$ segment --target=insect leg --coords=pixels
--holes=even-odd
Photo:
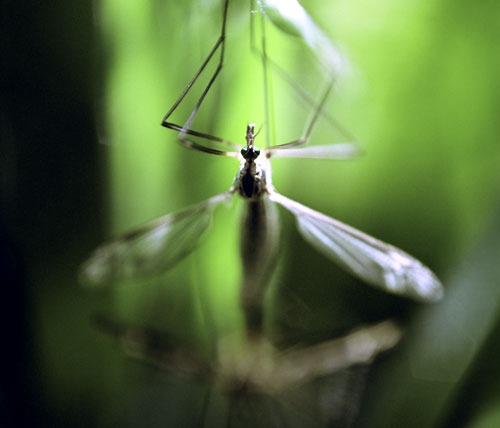
[[[334,78],[328,84],[319,103],[318,104],[310,121],[302,137],[298,139],[291,142],[274,146],[270,148],[271,151],[275,150],[279,150],[294,147],[304,145],[309,141],[310,137],[325,104],[329,94],[334,84]]]
[[[225,155],[226,152],[208,148],[187,138],[186,134],[199,137],[224,144],[234,149],[239,150],[239,145],[209,134],[189,129],[203,101],[220,72],[223,66],[225,41],[225,33],[229,0],[224,1],[222,26],[220,35],[218,39],[207,57],[179,97],[164,117],[161,123],[162,126],[174,130],[179,131],[179,140],[184,146],[212,154]],[[183,100],[212,58],[220,48],[220,55],[217,67],[210,80],[199,99],[189,117],[183,126],[169,121],[169,118]],[[230,153],[229,156],[235,156]]]
[[[253,13],[252,12],[250,23],[250,48],[253,54],[261,58],[262,62],[265,64],[270,64],[271,68],[277,72],[285,82],[289,85],[302,101],[306,103],[315,110],[318,108],[318,101],[296,80],[266,53],[264,41],[261,44],[261,49],[258,48],[256,41]],[[332,115],[323,108],[320,108],[320,114],[348,140],[355,141],[358,139]],[[250,2],[252,7],[254,1],[252,0]],[[263,32],[264,30],[264,24],[262,24]],[[265,86],[267,83],[265,79]],[[274,124],[274,118],[272,118],[273,122]]]

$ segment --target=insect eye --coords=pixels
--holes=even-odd
[[[256,147],[254,149],[255,157],[258,157],[260,153],[260,149]]]
[[[241,154],[243,157],[247,157],[246,156],[248,153],[248,149],[247,147],[243,147],[241,150]]]

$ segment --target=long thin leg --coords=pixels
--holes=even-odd
[[[227,145],[232,148],[238,150],[240,149],[240,145],[212,135],[194,130],[189,129],[202,103],[221,70],[223,66],[225,42],[225,34],[228,6],[229,0],[225,0],[224,3],[222,28],[221,33],[214,46],[205,60],[174,104],[169,110],[162,120],[161,125],[167,128],[174,130],[179,131],[179,141],[186,146],[201,151],[212,154],[230,156],[237,156],[236,152],[227,152],[206,147],[186,137],[186,134],[195,136]],[[185,97],[219,48],[220,48],[220,55],[218,65],[210,80],[199,99],[185,124],[183,126],[167,121]]]
[[[268,60],[266,47],[265,18],[263,14],[260,14],[261,20],[261,47],[262,51],[260,56],[261,58],[263,69],[264,91],[265,117],[267,122],[266,131],[266,147],[270,147],[275,140],[274,129],[275,131],[274,120],[274,113],[272,95],[270,88],[268,65]],[[251,7],[250,20],[251,44],[251,49],[253,44],[254,30],[252,8]],[[271,130],[273,130],[273,136],[271,139]],[[252,6],[252,0],[249,5]]]
[[[314,109],[318,108],[317,102],[309,92],[297,81],[293,78],[282,68],[267,55],[267,61],[282,77],[293,89],[303,101],[310,105]],[[358,138],[325,109],[321,109],[321,115],[334,127],[350,141],[357,141]],[[260,51],[253,46],[254,53],[258,55],[263,55]]]
[[[268,120],[272,112],[269,105],[270,99],[268,79],[267,64],[271,65],[297,93],[302,99],[314,108],[315,113],[310,122],[304,134],[301,138],[288,143],[273,146],[269,149],[278,150],[303,145],[307,143],[311,135],[315,125],[320,115],[325,116],[328,121],[351,141],[355,141],[358,139],[337,121],[334,117],[324,110],[324,105],[331,89],[334,83],[334,77],[329,83],[322,98],[319,103],[296,81],[266,54],[265,33],[264,17],[261,13],[262,19],[261,29],[262,33],[261,50],[258,49],[255,40],[255,31],[252,17],[250,23],[250,47],[252,52],[261,58],[264,68],[264,83],[266,95],[266,116]],[[252,6],[254,0],[250,0],[251,10],[253,10]]]
[[[306,144],[308,142],[314,128],[320,115],[324,105],[332,88],[334,84],[334,78],[328,84],[320,101],[302,137],[298,139],[291,142],[274,146],[269,148],[268,156],[271,155],[273,150],[279,150],[302,145]]]
[[[289,84],[302,100],[315,109],[318,108],[317,100],[315,100],[311,94],[297,81],[293,78],[270,57],[266,53],[266,62],[281,75],[282,78]],[[327,111],[321,108],[321,113],[330,124],[337,129],[348,139],[355,142],[358,138],[345,127],[333,116]],[[254,54],[262,58],[263,54],[255,45],[254,37],[251,35],[251,49]],[[251,33],[253,33],[253,27],[251,24]]]

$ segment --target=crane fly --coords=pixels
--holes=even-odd
[[[240,161],[240,166],[233,184],[230,189],[184,211],[167,215],[140,229],[113,240],[97,249],[83,265],[81,272],[85,282],[96,285],[127,279],[141,278],[164,272],[193,250],[209,226],[214,208],[237,194],[249,202],[249,212],[253,212],[252,219],[247,222],[268,229],[271,234],[278,235],[271,230],[278,227],[273,202],[282,206],[295,216],[299,231],[305,240],[320,252],[363,281],[389,292],[408,296],[425,301],[438,301],[443,293],[441,283],[431,271],[416,259],[399,249],[376,239],[356,229],[305,206],[278,193],[272,185],[270,158],[283,157],[326,159],[346,159],[356,154],[357,149],[355,145],[348,143],[319,146],[303,147],[308,141],[332,86],[333,80],[327,87],[303,136],[295,141],[260,150],[255,144],[256,136],[254,123],[248,124],[245,135],[246,145],[240,146],[224,139],[191,129],[190,124],[222,68],[224,53],[225,28],[228,4],[227,0],[224,5],[222,33],[207,58],[179,98],[165,116],[162,122],[162,126],[179,131],[179,141],[187,147],[211,154],[233,157]],[[221,52],[218,66],[185,125],[181,126],[167,120],[178,106],[219,47]],[[265,270],[255,264],[262,262],[262,257],[248,252],[242,256],[249,275]],[[191,136],[218,142],[231,147],[234,151],[224,151],[211,148],[194,141]],[[243,289],[243,294],[261,295],[260,290],[247,290]],[[253,239],[258,241],[263,234],[253,230]],[[266,239],[272,241],[269,245],[275,245],[276,235]],[[249,281],[253,287],[260,281]],[[265,249],[266,245],[258,246]]]
[[[358,147],[351,142],[305,147],[309,141],[319,117],[325,115],[324,106],[334,83],[334,78],[328,82],[319,101],[304,100],[313,106],[313,113],[302,136],[294,141],[259,149],[259,133],[254,122],[247,124],[244,134],[245,144],[239,144],[193,129],[191,125],[203,101],[222,70],[228,5],[229,1],[225,0],[221,33],[212,50],[180,96],[162,120],[162,126],[177,131],[180,143],[187,147],[209,154],[236,158],[239,162],[239,168],[229,189],[187,209],[166,215],[141,228],[114,239],[97,248],[81,268],[80,274],[85,283],[95,286],[127,280],[138,280],[166,272],[194,250],[208,230],[215,209],[237,195],[247,203],[242,225],[241,256],[243,268],[243,281],[241,289],[241,302],[248,332],[260,333],[262,329],[262,299],[274,267],[279,248],[279,223],[276,205],[281,205],[295,217],[298,229],[303,238],[319,252],[362,280],[385,291],[408,296],[423,301],[438,301],[443,293],[441,283],[427,267],[405,252],[282,195],[273,187],[271,158],[350,159],[358,153]],[[247,340],[238,354],[234,345],[223,340],[217,342],[215,356],[210,360],[202,359],[195,350],[140,327],[133,327],[110,321],[101,322],[100,330],[119,344],[130,354],[152,362],[171,371],[182,372],[199,377],[236,397],[243,391],[264,395],[279,395],[306,383],[356,364],[367,365],[379,354],[395,346],[401,337],[402,331],[390,321],[361,328],[342,337],[304,348],[277,349],[260,334],[257,340]],[[169,119],[215,54],[220,51],[218,65],[185,124],[180,126]],[[198,142],[195,138],[228,146],[228,150],[220,150]],[[265,71],[269,61],[263,42],[260,54]],[[210,398],[207,394],[200,426],[205,426],[205,415]],[[228,415],[226,426],[233,426],[235,404]]]
[[[395,346],[401,338],[403,333],[400,327],[389,320],[366,326],[359,326],[339,337],[304,347],[294,346],[279,350],[267,339],[237,343],[231,335],[218,341],[215,355],[211,358],[204,358],[196,348],[171,337],[167,333],[140,326],[130,325],[100,316],[95,323],[101,334],[120,348],[130,357],[152,365],[192,387],[190,396],[195,397],[190,413],[196,416],[197,424],[184,422],[182,426],[218,427],[249,426],[350,426],[340,422],[356,416],[357,404],[362,391],[367,369],[377,356]],[[220,397],[228,401],[228,408],[221,407]],[[277,420],[272,425],[262,422],[271,417]],[[176,383],[167,381],[166,388]],[[340,421],[332,425],[329,420]],[[333,399],[332,394],[341,399]]]
[[[279,225],[275,205],[279,204],[294,215],[300,235],[315,249],[364,282],[391,293],[407,296],[425,302],[439,301],[443,294],[442,285],[430,269],[404,251],[374,238],[352,227],[286,197],[277,192],[272,183],[271,159],[281,157],[319,159],[349,159],[357,154],[357,146],[352,143],[341,143],[319,146],[302,147],[308,143],[334,82],[334,78],[328,82],[320,100],[314,107],[313,114],[302,136],[294,141],[260,149],[256,146],[257,136],[254,122],[247,125],[245,135],[246,144],[242,145],[191,128],[191,124],[201,105],[223,67],[228,0],[224,4],[221,34],[204,62],[162,121],[162,126],[178,131],[178,139],[184,146],[213,155],[232,157],[241,162],[236,176],[229,190],[182,211],[167,215],[142,228],[112,240],[98,248],[82,266],[81,275],[86,284],[97,285],[129,279],[139,279],[165,272],[195,249],[208,228],[215,208],[237,194],[247,202],[247,211],[243,225],[241,252],[244,275],[241,298],[248,324],[258,326],[261,322],[261,300],[273,268],[279,245]],[[220,54],[218,65],[185,124],[179,125],[168,120],[218,50]],[[193,137],[227,146],[228,150],[218,150],[196,141]],[[261,55],[265,69],[267,58],[263,43]]]

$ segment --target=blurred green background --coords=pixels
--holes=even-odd
[[[165,277],[142,285],[95,290],[82,289],[75,276],[79,263],[104,239],[142,224],[155,217],[187,207],[229,188],[237,169],[235,161],[187,150],[176,143],[175,132],[162,128],[159,123],[219,36],[221,1],[100,1],[94,2],[5,2],[2,15],[1,214],[4,359],[0,401],[2,426],[98,427],[111,426],[189,426],[199,402],[193,388],[129,359],[97,334],[90,320],[96,314],[159,329],[190,343],[208,341],[202,314],[210,313],[219,334],[233,332],[242,326],[237,304],[240,269],[238,257],[239,203],[217,209],[212,229],[202,247]],[[394,317],[409,327],[402,345],[378,361],[369,373],[356,427],[500,427],[500,389],[498,381],[500,270],[499,140],[500,81],[499,76],[500,7],[499,2],[360,0],[350,2],[305,0],[301,2],[348,60],[327,109],[358,137],[367,154],[359,160],[342,162],[286,160],[273,161],[274,184],[281,193],[404,249],[431,267],[446,285],[445,301],[430,307],[382,293],[360,283],[317,254],[296,233],[292,217],[282,211],[282,254],[268,299],[269,328],[284,345],[314,343],[340,335],[357,325]],[[269,127],[263,112],[263,88],[260,62],[249,52],[249,2],[235,1],[230,4],[225,69],[195,121],[196,128],[242,143],[247,122],[264,123],[262,141],[269,128],[278,144],[299,137],[310,109],[273,73],[275,116]],[[316,97],[326,76],[301,42],[268,29],[269,54]],[[343,140],[323,119],[312,139],[313,145]],[[179,123],[186,119],[194,98],[174,114]]]

